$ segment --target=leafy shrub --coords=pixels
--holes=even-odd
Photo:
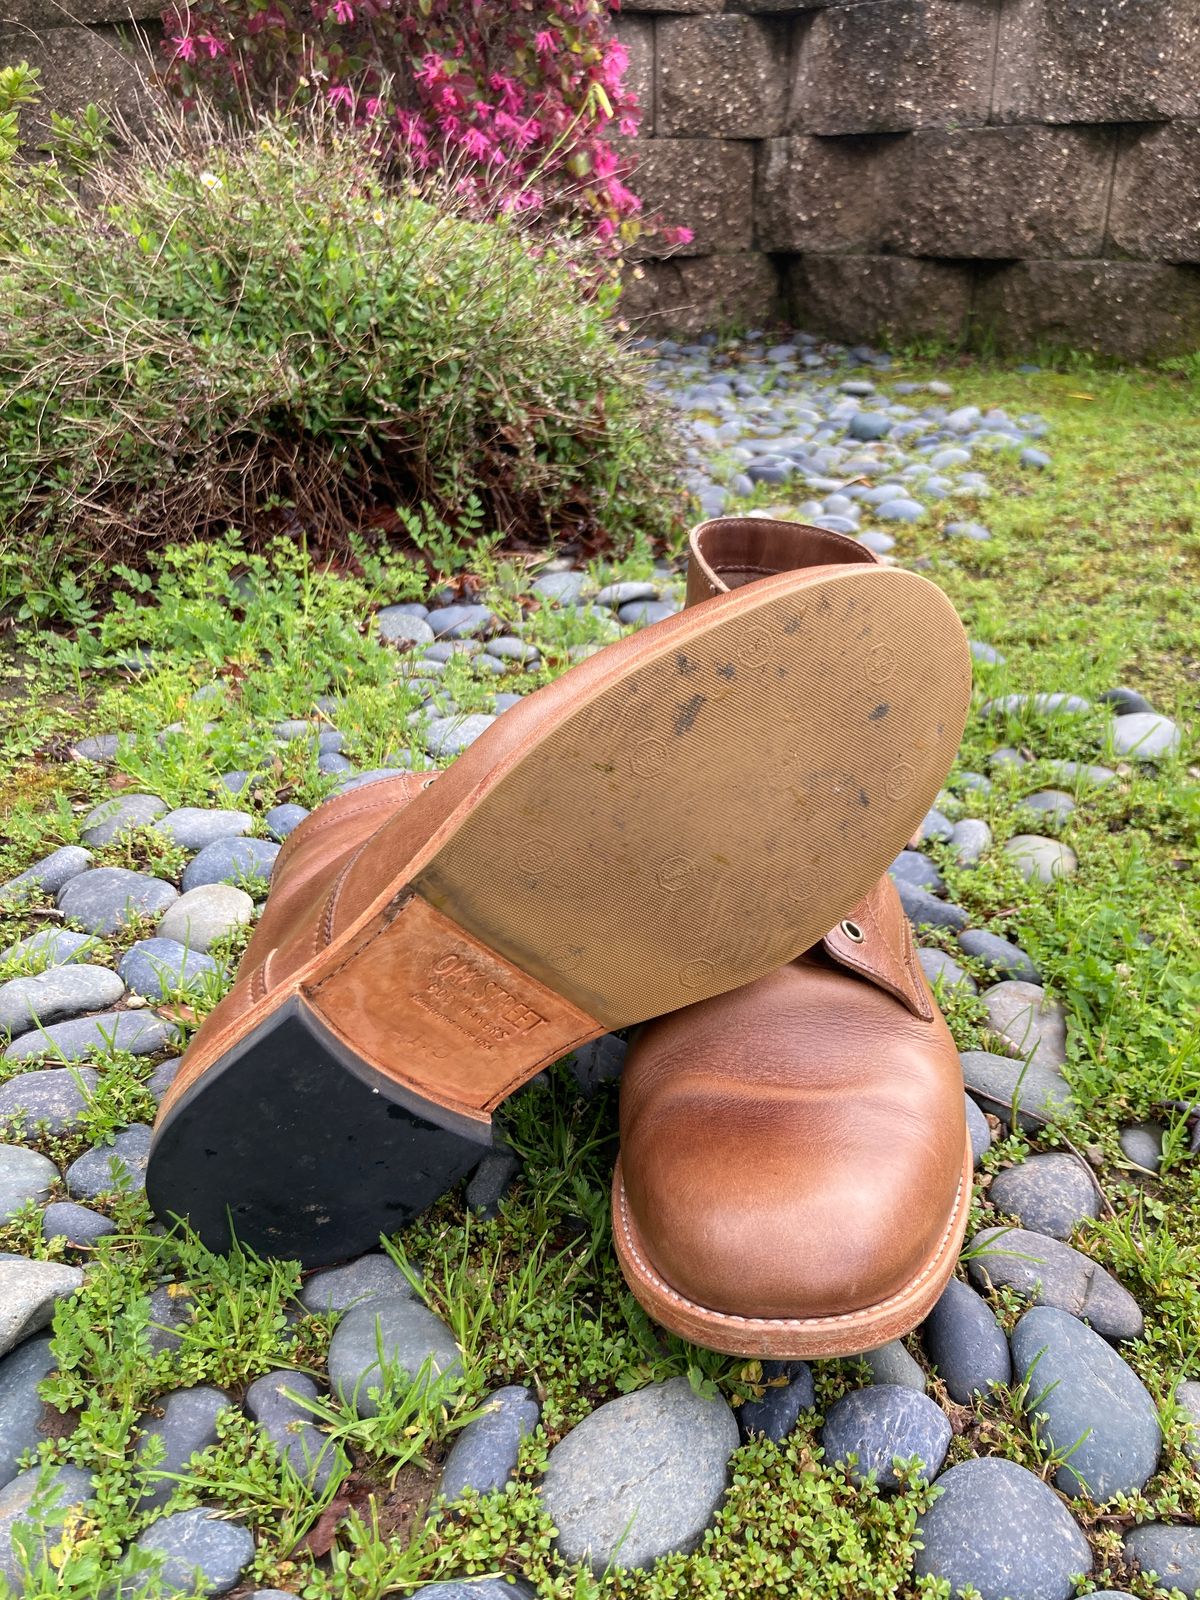
[[[332,125],[330,116],[259,122],[234,140],[178,114],[139,142],[93,166],[79,183],[63,160],[0,167],[0,462],[0,581],[18,572],[41,584],[68,559],[104,563],[144,546],[241,526],[252,538],[299,526],[322,549],[356,526],[401,525],[392,508],[424,504],[449,523],[473,504],[495,527],[538,542],[564,529],[599,543],[666,531],[675,511],[660,482],[673,453],[662,412],[645,388],[638,358],[620,344],[609,316],[616,288],[584,293],[573,245],[532,240],[516,216],[476,221],[412,188],[385,187],[361,132]]]
[[[637,234],[640,203],[621,180],[627,173],[608,135],[636,133],[638,107],[623,82],[628,56],[611,29],[609,0],[390,0],[187,0],[164,11],[164,46],[170,61],[170,79],[190,102],[200,93],[227,111],[324,102],[344,121],[370,130],[381,153],[397,152],[419,171],[437,167],[457,173],[457,189],[477,207],[581,219],[600,241],[628,242]]]

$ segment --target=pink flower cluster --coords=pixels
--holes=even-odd
[[[639,108],[625,85],[628,54],[612,32],[611,14],[620,0],[394,0],[179,0],[163,14],[171,80],[191,102],[202,94],[233,106],[254,98],[303,105],[319,95],[350,123],[371,127],[384,151],[398,151],[417,168],[448,171],[464,199],[483,215],[505,210],[582,223],[609,254],[618,254],[642,229],[641,202],[625,183],[630,166],[610,141],[636,133]],[[669,244],[689,241],[688,229],[662,230]]]

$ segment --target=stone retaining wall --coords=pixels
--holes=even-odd
[[[989,342],[1012,349],[1057,343],[1135,358],[1200,347],[1200,4],[1195,0],[727,0],[626,0],[618,24],[645,113],[634,182],[650,209],[696,230],[686,254],[648,263],[630,291],[628,311],[652,325],[684,331],[781,315],[802,326],[851,339],[891,336]]]
[[[117,109],[135,125],[143,110],[143,74],[157,59],[157,42],[161,34],[161,0],[0,0],[0,67],[27,61],[40,71],[44,99],[36,112],[24,114],[22,133],[36,138],[47,125],[50,109],[69,115],[80,112],[90,103]]]
[[[778,317],[845,338],[934,338],[1019,348],[1058,343],[1135,358],[1200,348],[1200,0],[625,0],[618,24],[644,114],[634,182],[651,210],[696,232],[687,252],[648,262],[630,288],[626,313],[645,326],[685,330]],[[71,111],[93,100],[137,114],[139,76],[133,58],[157,37],[157,0],[0,0],[0,65],[26,57],[42,69],[48,105]]]

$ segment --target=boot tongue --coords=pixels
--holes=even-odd
[[[690,535],[687,601],[688,606],[769,575],[816,566],[848,564],[879,564],[876,555],[853,538],[813,526],[758,517],[730,517],[710,520],[697,526]]]
[[[864,977],[899,1000],[916,1016],[928,1022],[934,1015],[927,985],[916,957],[910,926],[890,876],[885,875],[842,922],[829,932],[822,941],[823,950],[837,964]]]

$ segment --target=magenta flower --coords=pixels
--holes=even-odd
[[[426,87],[431,88],[438,82],[442,75],[443,63],[437,55],[431,53],[425,56],[413,75],[417,82],[422,84]]]
[[[608,44],[603,61],[601,77],[604,87],[611,92],[619,92],[628,64],[628,55],[623,45],[614,38]]]
[[[550,223],[581,222],[608,257],[636,231],[623,225],[640,211],[624,161],[608,140],[609,129],[627,139],[638,132],[638,106],[627,87],[628,51],[613,34],[612,16],[621,0],[300,0],[189,0],[186,9],[174,0],[162,44],[182,96],[192,105],[204,94],[227,106],[275,100],[280,91],[302,103],[315,94],[373,131],[366,148],[381,155],[401,149],[417,170],[448,168],[474,214],[530,213]],[[673,229],[661,235],[671,245],[691,242],[689,229]],[[384,87],[384,62],[399,74],[394,87]]]
[[[592,169],[594,176],[598,179],[603,179],[611,176],[616,173],[620,165],[620,160],[610,146],[599,146],[592,156]]]

